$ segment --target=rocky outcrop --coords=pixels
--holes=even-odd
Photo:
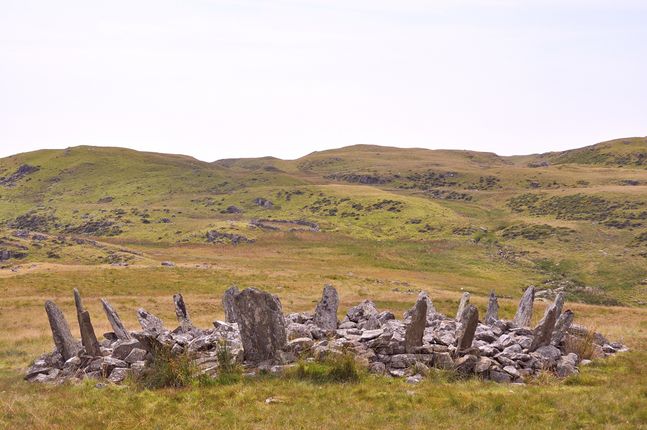
[[[314,324],[325,331],[333,331],[337,329],[338,323],[337,314],[339,303],[339,297],[336,289],[331,285],[325,285],[323,291],[321,300],[316,307],[314,317]]]

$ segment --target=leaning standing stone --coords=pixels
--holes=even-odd
[[[493,290],[490,294],[485,319],[485,324],[491,325],[495,323],[495,322],[499,320],[498,314],[499,308],[498,300]]]
[[[186,332],[192,330],[193,326],[189,318],[185,303],[181,294],[177,293],[173,297],[175,308],[176,315],[182,329],[182,330]]]
[[[138,320],[141,326],[144,331],[154,334],[161,334],[165,331],[162,320],[142,308],[138,308],[136,312]]]
[[[533,333],[534,337],[529,350],[531,352],[542,346],[545,346],[550,344],[553,332],[557,319],[557,315],[558,309],[556,304],[552,304],[546,311],[544,316],[535,329]]]
[[[460,321],[462,317],[462,315],[466,308],[469,304],[470,297],[470,293],[468,292],[464,292],[461,298],[457,312],[456,317],[456,321]]]
[[[552,335],[551,342],[552,345],[557,346],[561,343],[565,335],[571,326],[574,318],[574,314],[571,310],[567,310],[560,315],[555,325],[555,328]]]
[[[424,297],[419,297],[415,305],[413,313],[411,315],[411,320],[406,329],[405,336],[405,349],[407,353],[411,353],[418,347],[422,346],[423,342],[423,338],[425,330],[427,317],[427,303]]]
[[[101,301],[108,320],[114,332],[118,339],[125,340],[132,338],[125,328],[120,318],[117,313],[110,304],[107,300],[102,298]]]
[[[561,314],[563,309],[565,298],[564,294],[565,293],[559,292],[556,297],[554,303],[556,305],[557,311],[557,317],[558,319]]]
[[[478,310],[475,305],[468,305],[465,309],[461,317],[457,337],[457,347],[456,352],[457,354],[471,347],[478,323]]]
[[[287,346],[287,340],[285,322],[280,301],[276,296],[253,288],[247,288],[234,296],[234,303],[244,351],[245,360],[254,363],[276,359],[280,351]]]
[[[535,287],[531,285],[525,291],[520,301],[518,309],[513,320],[513,324],[517,327],[529,327],[532,317],[534,297],[535,291]]]
[[[235,295],[239,293],[237,286],[232,286],[226,290],[223,296],[222,301],[223,306],[225,315],[226,322],[231,323],[236,323],[237,321],[234,303],[233,299]]]
[[[89,313],[89,312],[84,309],[79,291],[75,288],[73,291],[77,314],[77,318],[80,330],[82,345],[84,346],[86,354],[93,356],[100,356],[101,354],[100,346],[96,337]]]
[[[65,361],[77,355],[80,349],[78,343],[73,337],[63,314],[59,307],[53,302],[49,300],[45,302],[45,307],[53,337],[54,342],[57,350],[62,356]]]
[[[321,301],[317,304],[314,317],[314,324],[323,330],[332,331],[336,330],[338,325],[337,314],[339,302],[339,298],[337,290],[331,285],[325,285],[324,287]]]

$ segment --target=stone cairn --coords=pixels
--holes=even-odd
[[[573,311],[563,311],[564,297],[560,293],[535,328],[529,327],[533,313],[534,286],[525,291],[513,321],[499,320],[497,297],[491,293],[484,321],[480,323],[478,307],[469,303],[469,293],[463,294],[455,319],[438,313],[427,293],[421,292],[412,308],[399,320],[390,311],[379,311],[371,300],[366,300],[351,308],[340,323],[337,318],[339,295],[334,287],[326,285],[314,314],[300,313],[283,314],[280,300],[274,295],[252,288],[240,291],[235,287],[228,289],[222,299],[226,321],[214,321],[212,329],[200,329],[192,325],[183,297],[177,293],[173,298],[179,326],[172,330],[167,329],[159,318],[140,308],[135,313],[143,331],[128,331],[113,307],[104,299],[100,300],[113,331],[104,334],[101,341],[97,340],[88,311],[84,309],[79,291],[73,290],[82,341],[75,340],[61,310],[51,300],[44,303],[55,344],[55,351],[40,356],[27,370],[25,380],[37,382],[58,382],[88,378],[105,378],[114,383],[120,383],[130,374],[137,376],[149,366],[159,348],[166,347],[174,354],[187,353],[203,373],[213,376],[218,374],[218,351],[226,347],[237,362],[243,364],[250,374],[260,370],[278,372],[300,359],[320,360],[335,354],[351,353],[373,373],[394,377],[407,377],[409,382],[419,382],[429,367],[447,369],[499,382],[519,382],[542,371],[550,371],[562,378],[578,372],[578,366],[588,363],[566,348],[569,342],[586,337],[592,338],[596,356],[602,357],[628,350],[622,344],[609,342],[600,333],[591,333],[584,327],[573,323]]]

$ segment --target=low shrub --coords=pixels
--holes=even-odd
[[[320,361],[301,361],[293,368],[289,370],[287,376],[296,379],[307,380],[318,383],[339,382],[357,382],[362,378],[364,371],[351,353],[342,353],[344,354],[331,355]]]
[[[193,362],[187,353],[177,354],[172,353],[170,347],[163,346],[156,349],[153,354],[153,359],[149,367],[145,369],[137,379],[139,384],[146,388],[154,389],[170,387],[178,388],[188,386],[198,381],[199,375],[199,369]]]

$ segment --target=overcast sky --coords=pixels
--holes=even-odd
[[[203,160],[270,155],[292,159],[313,151],[361,143],[410,147],[470,149],[519,154],[572,148],[620,137],[647,135],[647,1],[600,0],[276,0],[154,0],[104,1],[0,0],[0,156],[42,148],[61,148],[78,145],[105,145],[192,155]]]

